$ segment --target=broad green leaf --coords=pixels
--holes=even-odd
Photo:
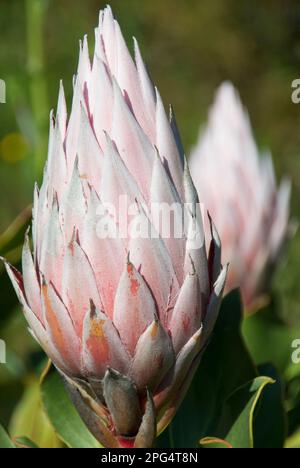
[[[27,387],[20,401],[15,409],[10,423],[9,430],[11,435],[14,440],[18,440],[26,438],[31,441],[37,446],[41,448],[59,448],[63,445],[56,435],[42,406],[39,383],[35,377],[32,377],[29,381],[27,378]]]
[[[260,398],[266,386],[270,384],[274,384],[274,380],[268,377],[257,377],[252,381],[235,391],[233,395],[229,398],[225,405],[223,412],[223,418],[225,418],[227,425],[229,420],[234,421],[226,436],[225,440],[235,448],[254,448],[254,415]]]
[[[4,429],[0,424],[0,448],[15,448],[14,444],[13,443]]]
[[[285,387],[286,407],[289,411],[288,416],[288,425],[289,435],[291,435],[296,431],[300,424],[300,365],[295,364],[291,358],[295,350],[292,343],[300,337],[300,326],[296,324],[289,324],[283,320],[278,306],[279,303],[273,295],[272,300],[268,306],[259,311],[255,315],[245,319],[243,327],[243,335],[250,351],[258,365],[268,362],[272,363],[284,378],[285,382]],[[268,442],[264,438],[263,445],[273,443],[277,446],[286,430],[284,426],[287,422],[278,419],[280,410],[277,403],[271,412],[272,416],[267,419],[270,425],[270,430]],[[277,424],[271,428],[271,422],[274,418],[277,414]],[[277,391],[273,388],[268,387],[267,391],[273,394]],[[277,389],[279,379],[277,375],[275,379]],[[266,405],[266,401],[264,401],[264,408]]]
[[[216,434],[220,416],[225,401],[235,390],[256,377],[258,373],[244,344],[241,334],[242,306],[239,291],[233,291],[224,298],[217,323],[210,343],[203,357],[190,389],[169,430],[164,432],[157,441],[157,446],[166,448],[172,446],[178,448],[189,448],[198,447],[199,439],[211,434]],[[172,438],[168,437],[171,430]]]
[[[300,429],[296,432],[286,440],[285,447],[291,449],[300,448]]]
[[[269,305],[260,310],[255,314],[245,318],[243,325],[243,335],[251,354],[258,365],[268,362],[272,362],[281,373],[286,373],[289,368],[296,372],[295,366],[292,363],[291,359],[292,353],[292,344],[293,340],[300,337],[300,327],[291,326],[284,322],[280,315],[275,297],[273,298]],[[300,365],[299,372],[300,374]]]
[[[49,419],[61,440],[70,448],[100,448],[99,444],[89,431],[81,419],[70,399],[66,391],[62,378],[52,365],[48,372],[45,373],[41,383],[41,388],[42,400]]]
[[[260,375],[270,377],[274,381],[273,385],[267,385],[264,390],[260,400],[259,407],[254,423],[254,444],[255,448],[283,448],[285,439],[287,434],[287,415],[285,410],[284,397],[284,386],[280,376],[272,364],[267,364],[259,367]]]
[[[232,449],[233,447],[226,441],[222,439],[211,437],[207,437],[200,440],[200,444],[202,447],[203,448],[215,448]]]
[[[16,437],[18,438],[14,438],[14,442],[17,448],[41,448],[32,441],[26,437]]]
[[[292,436],[297,431],[300,426],[300,379],[297,379],[297,380],[290,383],[290,387],[292,387],[296,386],[296,387],[298,391],[294,396],[295,391],[291,388],[290,393],[292,394],[291,401],[288,402],[289,406],[288,419],[288,426],[289,434],[287,435]]]

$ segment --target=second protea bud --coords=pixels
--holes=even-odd
[[[231,264],[225,291],[240,287],[245,305],[248,312],[255,310],[265,302],[274,268],[277,262],[285,240],[290,233],[289,214],[290,182],[285,179],[277,190],[271,154],[259,154],[252,132],[248,116],[241,103],[238,95],[231,83],[224,83],[219,89],[213,106],[210,112],[208,124],[191,154],[190,163],[191,172],[201,201],[208,207],[222,240],[222,260]]]
[[[95,54],[91,65],[86,38],[81,46],[78,72],[74,82],[74,95],[71,114],[68,120],[63,90],[61,86],[56,119],[51,115],[49,154],[41,190],[36,189],[33,213],[33,257],[27,239],[23,250],[23,277],[8,264],[7,269],[23,307],[32,332],[64,378],[75,405],[91,432],[105,447],[151,447],[157,434],[167,426],[182,400],[200,360],[202,352],[216,320],[226,276],[226,268],[222,269],[220,243],[213,225],[209,263],[207,259],[201,214],[196,193],[184,160],[173,115],[168,119],[159,94],[150,81],[136,43],[135,48],[135,63],[131,58],[118,25],[108,7],[100,15],[100,23],[96,31]],[[158,216],[160,208],[167,208],[177,221],[166,234]],[[185,227],[179,235],[177,229],[182,223]]]

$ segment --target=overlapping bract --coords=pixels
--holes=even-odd
[[[81,43],[78,72],[74,80],[74,96],[69,120],[62,85],[60,91],[57,115],[51,114],[48,160],[41,189],[36,188],[33,213],[33,257],[27,237],[23,253],[23,277],[8,264],[7,269],[21,302],[32,332],[64,377],[76,406],[89,428],[103,445],[110,447],[147,447],[152,445],[157,431],[161,431],[170,421],[182,399],[199,362],[202,351],[216,320],[227,271],[221,267],[219,240],[214,230],[208,263],[201,219],[197,205],[198,199],[183,156],[173,115],[167,116],[158,91],[152,85],[135,40],[135,63],[131,58],[117,22],[113,18],[110,7],[101,12],[93,61],[89,58],[87,38]],[[193,248],[184,235],[179,238],[139,238],[115,236],[100,239],[97,233],[98,210],[108,202],[119,210],[119,197],[126,194],[129,201],[139,207],[141,219],[148,216],[143,208],[153,202],[180,205],[189,204],[189,228],[196,228],[202,240],[198,249]],[[117,223],[113,230],[120,229]]]
[[[199,194],[200,201],[204,202],[212,216],[222,241],[222,261],[231,263],[226,286],[227,291],[240,286],[247,310],[255,309],[264,299],[264,295],[267,291],[271,272],[277,260],[289,229],[289,214],[290,182],[284,179],[277,191],[271,154],[259,155],[254,139],[248,117],[233,86],[229,83],[224,83],[219,89],[213,106],[210,112],[208,124],[191,154],[190,163],[191,174]]]

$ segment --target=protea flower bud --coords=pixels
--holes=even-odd
[[[227,269],[221,267],[219,239],[213,229],[210,261],[207,260],[201,212],[198,206],[198,201],[181,148],[173,114],[168,118],[157,90],[153,88],[135,40],[135,63],[131,58],[117,23],[109,7],[100,13],[100,22],[96,32],[96,45],[92,65],[89,58],[87,39],[81,44],[78,71],[74,84],[74,95],[71,113],[68,120],[62,85],[60,91],[57,115],[51,114],[49,154],[42,187],[35,190],[33,214],[33,257],[26,237],[23,254],[23,277],[8,264],[7,269],[23,307],[32,332],[64,378],[76,407],[92,433],[105,447],[151,447],[156,436],[171,420],[186,391],[216,320]],[[166,236],[151,209],[151,205],[172,207],[174,218],[183,208],[188,227],[178,236],[176,223]],[[151,228],[151,235],[141,235],[145,225]],[[124,236],[124,226],[131,220],[131,228]],[[128,211],[123,207],[124,196],[130,206]]]
[[[289,230],[289,214],[290,182],[284,179],[277,191],[271,154],[260,155],[256,146],[248,117],[233,86],[229,83],[223,83],[217,93],[216,100],[210,112],[208,124],[192,152],[190,162],[191,173],[199,194],[200,201],[205,203],[213,218],[222,242],[222,261],[231,263],[225,289],[227,291],[240,286],[246,309],[252,310],[264,301],[269,285],[270,275],[278,259],[281,248]]]

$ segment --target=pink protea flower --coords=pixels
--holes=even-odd
[[[290,181],[284,180],[277,191],[271,154],[260,155],[256,146],[248,117],[233,86],[229,83],[223,83],[217,93],[216,100],[210,112],[208,124],[191,154],[190,163],[191,173],[199,194],[200,201],[205,203],[214,220],[222,241],[222,261],[230,263],[226,291],[240,286],[246,308],[251,311],[264,301],[271,272],[277,260],[289,228],[289,215]]]
[[[208,262],[197,196],[182,153],[174,117],[166,115],[159,92],[152,86],[135,40],[135,63],[131,58],[117,22],[113,18],[110,8],[101,11],[93,62],[89,58],[87,38],[81,43],[78,71],[74,81],[74,94],[71,113],[68,120],[63,88],[61,84],[56,118],[51,113],[49,153],[42,188],[35,190],[33,214],[33,257],[27,236],[23,252],[23,277],[10,264],[6,266],[33,334],[63,376],[79,413],[97,439],[106,447],[151,447],[156,435],[170,422],[188,387],[216,319],[224,285],[227,269],[221,267],[219,240],[213,228],[210,258]],[[158,223],[147,210],[153,203],[175,207],[175,213],[187,203],[187,232],[178,237],[171,229],[170,236],[120,236],[123,225],[106,211],[109,203],[127,222],[129,216],[119,204],[124,194],[137,212],[138,222],[147,221],[153,231],[162,234]],[[99,235],[99,223],[105,217],[106,235]]]

